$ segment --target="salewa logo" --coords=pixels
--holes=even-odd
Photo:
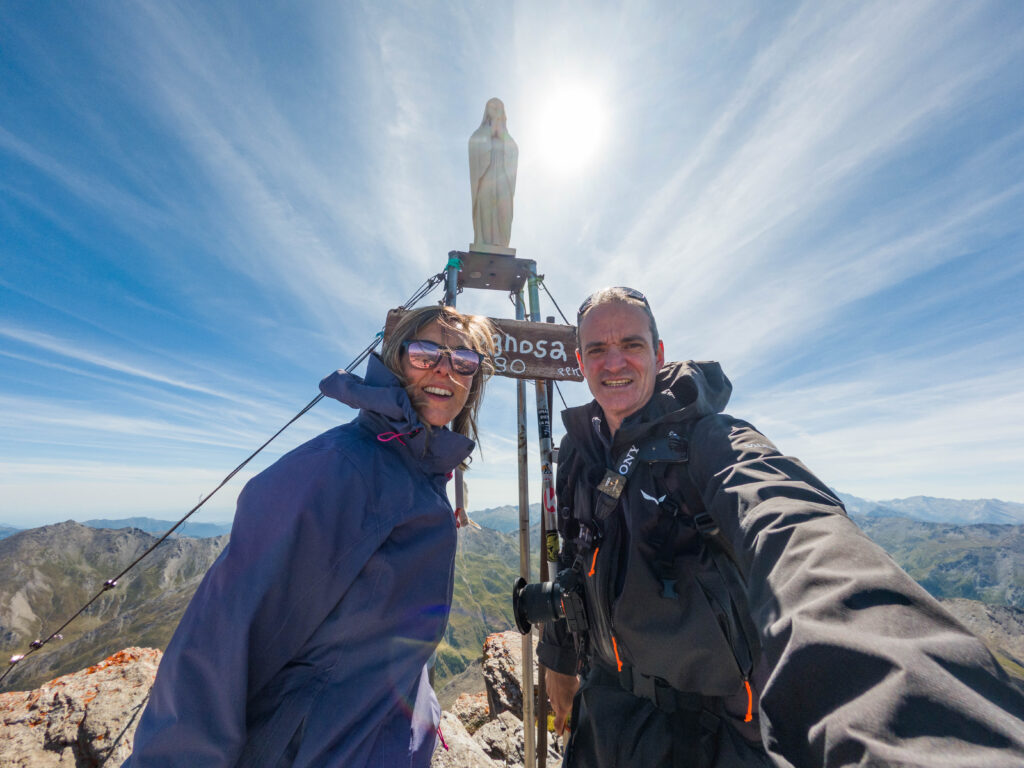
[[[760,449],[769,450],[776,450],[774,446],[768,443],[762,442],[751,442],[740,445],[740,448],[748,450],[756,450]]]
[[[628,474],[630,467],[638,452],[637,446],[633,445],[628,451],[618,470],[619,474],[624,475]]]
[[[641,489],[641,494],[644,499],[654,502],[659,505],[667,498],[667,494],[657,498],[647,493]]]

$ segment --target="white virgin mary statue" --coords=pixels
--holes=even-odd
[[[518,155],[518,147],[507,131],[504,104],[499,98],[492,98],[487,102],[482,123],[469,139],[469,160],[471,181],[474,234],[474,244],[487,244],[507,248],[510,241],[511,224],[513,216],[513,198],[515,190]]]

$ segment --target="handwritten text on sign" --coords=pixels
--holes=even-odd
[[[495,347],[494,367],[496,375],[524,379],[583,380],[575,355],[575,326],[557,324],[490,318],[496,330],[493,340]],[[385,340],[389,337],[401,314],[401,310],[390,310],[385,330]]]

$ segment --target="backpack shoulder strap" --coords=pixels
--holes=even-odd
[[[683,459],[655,466],[655,476],[668,495],[676,497],[674,505],[661,505],[664,511],[658,525],[672,525],[679,506],[685,505],[694,526],[699,533],[720,575],[744,637],[746,650],[750,654],[747,659],[739,660],[748,673],[755,662],[760,648],[755,627],[749,612],[746,594],[746,581],[734,550],[707,509],[700,491],[692,477],[689,464],[692,449],[687,440],[696,422],[686,422],[684,435],[676,435],[684,443],[679,451]],[[663,583],[662,597],[666,596],[666,578],[672,577],[671,562],[672,553],[662,551],[659,547],[656,551],[656,562],[652,564]],[[665,540],[670,537],[663,535],[659,539]]]
[[[712,551],[719,551],[725,554],[738,569],[739,562],[731,545],[707,510],[701,491],[693,480],[690,470],[690,458],[691,454],[690,437],[697,421],[688,421],[678,425],[676,429],[669,432],[669,443],[678,456],[672,463],[666,463],[661,465],[656,475],[668,492],[677,495],[689,512],[695,526],[705,541],[712,545]]]
[[[561,535],[565,561],[561,567],[566,567],[571,562],[578,548],[580,531],[580,520],[575,507],[576,488],[585,471],[584,460],[573,440],[566,434],[560,445],[557,458],[557,470],[555,483],[557,510],[557,534],[545,542],[550,555],[551,548],[558,552],[558,543],[557,536]]]

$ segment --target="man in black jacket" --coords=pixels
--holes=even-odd
[[[1024,699],[989,652],[849,520],[837,496],[797,460],[783,455],[751,425],[722,413],[732,389],[717,363],[666,363],[648,300],[630,288],[597,291],[582,304],[577,317],[578,360],[595,401],[563,412],[567,433],[560,447],[557,483],[562,568],[575,568],[580,577],[589,627],[584,633],[569,636],[562,621],[546,624],[538,652],[559,731],[573,711],[565,768],[628,766],[975,766],[987,768],[1024,766]]]

